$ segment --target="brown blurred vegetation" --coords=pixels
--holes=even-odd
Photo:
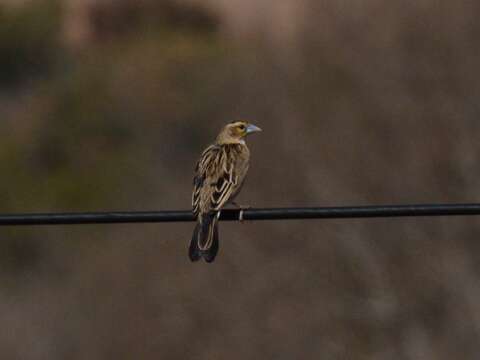
[[[212,140],[224,122],[244,117],[264,128],[263,134],[249,140],[253,156],[249,179],[239,200],[255,207],[375,204],[421,202],[478,202],[478,170],[480,23],[480,4],[469,1],[319,1],[309,0],[262,1],[44,0],[13,6],[12,1],[0,3],[0,126],[3,137],[0,147],[1,212],[188,209],[193,166],[202,148]],[[221,225],[221,250],[215,265],[191,264],[185,255],[193,224],[179,224],[6,228],[0,229],[0,312],[2,316],[0,359],[237,359],[254,358],[291,359],[477,359],[480,339],[479,219],[461,218],[260,222]]]

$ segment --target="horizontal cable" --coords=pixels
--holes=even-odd
[[[353,218],[376,218],[399,217],[434,216],[480,215],[480,204],[416,204],[412,205],[357,206],[353,207],[327,207],[247,209],[243,211],[243,220],[276,220],[299,219],[330,219]],[[195,219],[191,211],[152,211],[148,212],[105,212],[71,213],[20,214],[0,214],[0,226],[15,225],[53,225],[86,224],[129,223],[181,222],[194,221]],[[220,220],[239,220],[240,210],[236,209],[226,209],[221,212]]]

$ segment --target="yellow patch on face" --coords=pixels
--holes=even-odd
[[[231,131],[233,136],[238,137],[244,137],[247,133],[247,128],[248,124],[245,122],[236,122],[231,124],[232,126]]]

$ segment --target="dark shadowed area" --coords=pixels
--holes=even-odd
[[[250,173],[238,202],[256,207],[316,206],[467,202],[480,202],[480,68],[480,3],[472,1],[280,0],[46,0],[0,1],[0,177],[2,213],[122,210],[169,210],[190,208],[193,167],[203,149],[226,122],[246,118],[264,130],[248,140],[252,155]],[[477,359],[480,349],[480,219],[473,217],[403,219],[274,221],[220,224],[220,252],[215,264],[190,263],[186,253],[194,223],[0,228],[0,359],[407,359]]]

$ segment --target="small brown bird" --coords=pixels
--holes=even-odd
[[[226,125],[217,137],[215,142],[204,150],[196,166],[193,184],[192,205],[194,213],[198,221],[193,233],[189,248],[189,256],[192,261],[198,261],[202,256],[207,263],[213,262],[218,251],[218,217],[223,206],[232,201],[239,192],[241,188],[248,170],[250,153],[245,141],[245,136],[262,130],[258,127],[243,121],[236,121]]]

